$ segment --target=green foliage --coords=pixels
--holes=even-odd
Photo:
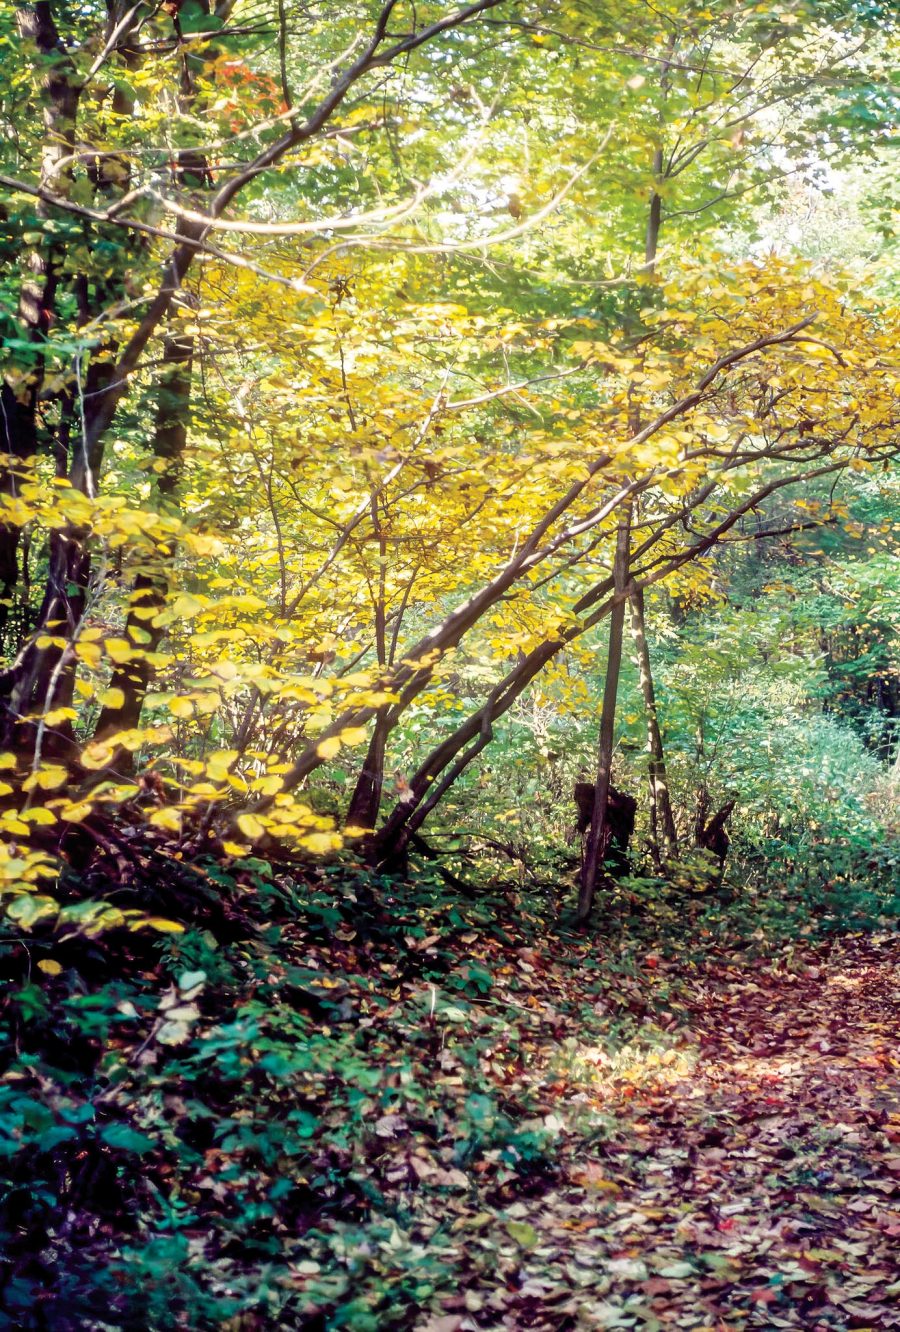
[[[253,1309],[273,1326],[291,1326],[320,1301],[333,1327],[403,1323],[405,1310],[451,1279],[439,1253],[414,1239],[417,1222],[384,1202],[396,1164],[387,1149],[415,1132],[422,1193],[441,1197],[467,1186],[466,1169],[480,1161],[509,1180],[549,1168],[546,1134],[520,1126],[528,1105],[508,1100],[502,1109],[486,1073],[486,1058],[523,1058],[522,1032],[509,1025],[506,1006],[481,1006],[499,960],[467,958],[454,939],[478,938],[499,904],[489,896],[470,908],[427,879],[413,887],[343,871],[330,879],[332,910],[325,920],[323,879],[305,884],[250,861],[237,868],[241,884],[254,886],[252,912],[231,944],[196,928],[135,951],[135,936],[55,950],[47,975],[8,988],[3,1015],[6,1072],[0,1085],[5,1313],[26,1328],[36,1306],[60,1329],[94,1326],[97,1320],[162,1329],[176,1315],[203,1329]],[[435,1084],[432,1070],[438,1057],[458,1070],[459,1088]],[[9,938],[5,953],[10,978],[28,962]],[[98,1263],[112,1233],[116,1252]],[[41,1257],[49,1243],[55,1255],[52,1267]],[[447,976],[437,957],[454,962]]]

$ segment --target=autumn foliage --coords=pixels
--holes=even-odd
[[[231,1263],[231,1209],[253,1214],[258,1255],[274,1254],[292,1226],[328,1233],[315,1257],[293,1255],[275,1284],[309,1298],[256,1297],[245,1273],[179,1297],[186,1326],[377,1327],[387,1304],[367,1300],[344,1318],[329,1226],[343,1207],[360,1220],[402,1181],[454,1194],[473,1179],[488,1210],[516,1201],[514,1178],[575,1169],[552,1161],[553,1111],[534,1090],[527,1022],[475,1086],[442,1041],[452,996],[419,1013],[420,983],[437,991],[445,930],[467,1005],[523,961],[547,982],[537,1005],[573,1004],[571,981],[545,972],[534,935],[569,916],[643,940],[642,975],[655,972],[666,930],[742,939],[886,925],[894,916],[899,665],[896,650],[897,269],[885,243],[897,22],[880,3],[474,3],[234,4],[232,0],[97,5],[41,0],[2,14],[0,549],[0,911],[18,996],[10,1049],[61,1011],[74,1048],[71,1090],[47,1093],[32,1163],[54,1208],[108,1195],[110,1232],[157,1206],[125,1180],[127,1154],[148,1155],[151,1194],[171,1200],[169,1236],[192,1235],[194,1209],[215,1213],[215,1262]],[[466,1090],[463,1138],[401,1138],[420,1111],[401,1101],[403,1041]],[[441,1332],[484,1325],[504,1301],[430,1307],[442,1279],[402,1277],[398,1324]],[[136,1247],[123,1265],[120,1325],[162,1326],[164,1298],[140,1304]],[[389,1077],[330,1026],[367,1023],[377,1008]],[[473,906],[490,882],[514,935],[483,945],[497,919]],[[109,1291],[88,1294],[66,1235],[85,1321],[52,1326],[95,1326]],[[504,1233],[521,1250],[539,1249],[534,1222],[510,1211]],[[616,993],[624,1021],[640,1024],[657,1005]],[[348,1128],[374,1116],[379,1165]],[[15,1266],[20,1316],[42,1271]],[[47,1163],[76,1140],[91,1168]],[[610,822],[619,787],[632,818],[627,838]],[[682,1277],[618,1269],[621,1279],[670,1286]],[[421,875],[423,933],[402,890]],[[591,1159],[585,1188],[624,1188]],[[47,1216],[9,1230],[23,1254]],[[173,1107],[170,1140],[148,1132],[161,1106]],[[340,1104],[326,1132],[315,1121],[319,1096]],[[198,1129],[176,1084],[195,1079]],[[584,1220],[563,1207],[553,1224],[574,1233]],[[81,1019],[96,980],[103,1017]],[[279,1079],[304,1085],[288,1114]],[[593,792],[590,818],[572,804],[576,789]],[[572,967],[588,964],[580,942],[566,936]],[[227,1172],[259,1172],[241,1193]],[[174,1238],[173,1266],[196,1277]],[[302,1163],[286,1187],[283,1154]]]

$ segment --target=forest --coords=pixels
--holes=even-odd
[[[0,30],[0,1328],[74,1332],[519,1332],[900,1328],[900,386],[896,163],[900,10],[884,0],[3,0]]]

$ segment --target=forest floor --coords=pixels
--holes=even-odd
[[[636,899],[630,890],[603,903],[595,933],[573,933],[554,906],[510,888],[461,896],[421,877],[402,884],[322,870],[305,882],[249,862],[235,874],[208,867],[209,918],[184,933],[49,940],[29,982],[0,992],[11,1062],[0,1083],[0,1327],[217,1332],[586,1332],[604,1329],[900,1329],[900,939],[886,910],[866,933],[819,915],[816,938],[762,928],[752,900]]]
[[[474,1272],[470,1285],[442,1301],[442,1309],[417,1325],[425,1332],[457,1332],[469,1328],[683,1328],[719,1330],[744,1328],[873,1329],[900,1327],[900,1000],[897,937],[844,937],[790,965],[733,962],[702,967],[684,990],[678,1042],[663,1053],[610,1065],[600,1052],[582,1051],[582,1064],[597,1069],[593,1085],[583,1070],[576,1093],[563,1077],[542,1087],[543,1100],[556,1096],[561,1171],[547,1191],[462,1221],[460,1272]],[[604,1126],[585,1131],[593,1110]],[[651,957],[657,976],[665,964]]]

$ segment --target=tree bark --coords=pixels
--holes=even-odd
[[[374,731],[347,811],[347,824],[371,831],[376,825],[382,798],[387,737],[392,729],[391,709],[383,706],[376,715]],[[386,579],[388,556],[387,537],[377,491],[372,489],[370,507],[373,529],[379,548],[377,587],[373,590],[376,660],[382,674],[388,665]],[[356,429],[356,422],[345,377],[344,386],[351,426]]]
[[[659,724],[656,697],[646,633],[643,590],[637,586],[630,597],[631,627],[645,709],[647,732],[648,773],[650,800],[651,848],[654,862],[658,865],[673,857],[677,848],[677,835],[669,791],[663,742]]]
[[[659,186],[668,178],[668,171],[664,167],[664,157],[662,140],[665,124],[664,105],[669,93],[671,64],[666,59],[660,67],[660,85],[663,101],[659,116],[659,126],[660,144],[654,152],[652,166],[654,186],[651,194],[645,240],[645,272],[654,273],[662,220],[662,196],[659,191]],[[677,42],[677,36],[674,32],[669,40],[668,51],[670,59],[674,54]]]
[[[375,726],[367,751],[364,763],[359,775],[347,810],[346,825],[371,831],[377,822],[384,784],[384,769],[387,737],[390,729],[390,721],[385,711],[381,711],[376,718]]]
[[[584,923],[589,919],[608,838],[608,804],[614,744],[615,717],[622,653],[625,607],[625,593],[629,571],[630,535],[630,512],[626,512],[618,528],[614,570],[616,601],[611,609],[606,673],[600,725],[598,762],[593,811],[584,851],[577,915],[580,922]]]
[[[39,450],[38,404],[44,379],[45,362],[42,348],[54,316],[61,258],[58,245],[35,246],[26,257],[18,304],[18,322],[25,339],[33,344],[35,361],[30,375],[18,380],[7,374],[0,388],[0,455],[0,495],[15,496],[24,462]],[[41,81],[44,136],[41,153],[40,186],[64,196],[72,177],[67,161],[75,143],[75,123],[80,93],[73,64],[58,33],[49,0],[40,0],[36,4],[18,9],[17,22],[22,41],[31,45],[46,70]],[[0,524],[0,636],[5,632],[19,576],[20,528],[14,524]],[[53,213],[49,205],[39,201],[34,211],[41,223]]]
[[[646,270],[652,273],[655,266],[662,220],[662,197],[654,187],[650,201],[645,241],[645,262]],[[662,150],[658,149],[654,154],[653,163],[654,182],[659,182],[662,176],[663,164],[663,157]]]
[[[94,731],[94,740],[103,740],[116,732],[138,726],[145,696],[153,673],[152,654],[157,652],[164,630],[153,625],[146,611],[162,611],[170,583],[165,569],[147,569],[137,573],[131,596],[131,605],[126,621],[125,634],[135,653],[134,660],[116,665],[109,686],[122,692],[121,706],[103,706]],[[164,502],[173,495],[181,475],[183,458],[188,432],[194,348],[194,339],[190,334],[171,332],[166,335],[163,353],[163,371],[158,385],[153,444],[153,456],[166,464],[158,480],[158,493]],[[134,759],[128,751],[120,751],[112,761],[117,768],[130,770]]]

